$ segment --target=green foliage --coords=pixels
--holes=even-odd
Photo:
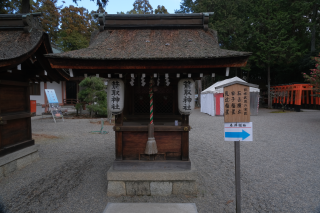
[[[88,47],[91,35],[92,32],[96,29],[98,29],[97,22],[93,18],[93,12],[89,13],[89,11],[82,7],[80,8],[71,5],[68,7],[66,7],[61,10],[61,24],[60,28],[59,37],[57,44],[63,51],[75,50]]]
[[[153,7],[150,5],[149,0],[135,0],[134,4],[133,2],[133,7],[135,8],[132,8],[136,11],[143,11],[143,14],[153,14]]]
[[[50,36],[52,42],[55,44],[58,38],[60,17],[60,11],[61,7],[57,6],[57,1],[59,0],[35,0],[31,6],[31,12],[42,12],[43,16],[40,17],[40,22],[44,31],[48,33]]]
[[[105,8],[109,1],[110,0],[96,0],[96,2],[97,6],[100,8]],[[75,1],[76,5],[78,1],[82,1],[80,0],[73,0],[74,3]],[[95,0],[89,0],[91,1],[95,1]]]
[[[94,113],[98,113],[99,117],[104,116],[102,117],[107,116],[107,94],[106,94],[104,82],[102,78],[97,77],[93,76],[95,77],[88,77],[84,79],[84,80],[80,82],[79,86],[83,88],[84,89],[79,92],[78,96],[81,102],[85,102],[89,104],[87,107],[89,110],[92,117],[93,112]]]
[[[129,11],[125,14],[143,14],[145,13],[141,10],[135,10],[133,9]],[[120,14],[124,14],[122,11]]]
[[[320,34],[314,32],[318,32],[320,27],[319,20],[319,10],[320,0],[314,0],[295,1],[285,0],[186,0],[181,1],[180,9],[175,11],[177,13],[189,13],[214,12],[209,19],[209,28],[217,30],[219,37],[219,44],[221,48],[241,51],[252,52],[246,67],[237,72],[241,76],[246,75],[248,81],[261,85],[261,89],[266,89],[265,85],[268,83],[267,73],[270,72],[270,84],[279,84],[297,82],[302,82],[303,80],[301,73],[309,70],[313,63],[309,57],[314,55],[310,49],[310,44],[315,43],[315,48],[320,50]],[[218,80],[219,76],[215,79]]]
[[[313,96],[320,97],[320,57],[313,57],[316,62],[315,69],[311,69],[310,75],[309,75],[306,73],[302,73],[306,81],[311,83],[314,87],[314,92],[316,92],[317,93]],[[320,54],[318,55],[320,56]]]
[[[78,32],[72,32],[69,34],[68,35],[65,31],[61,31],[58,35],[59,37],[57,41],[57,44],[64,52],[69,51],[76,50],[88,47],[89,43],[88,39],[83,35]]]
[[[78,117],[78,112],[81,110],[82,106],[82,104],[80,103],[76,103],[75,107],[76,109],[76,114]]]
[[[197,3],[197,1],[194,2],[193,0],[182,0],[180,5],[180,9],[179,10],[175,10],[175,13],[193,13],[195,9],[195,7]]]
[[[158,5],[154,12],[156,13],[154,14],[169,14],[166,8],[162,5],[163,6]]]
[[[21,0],[0,0],[0,14],[12,14],[19,13],[19,12],[21,9]]]

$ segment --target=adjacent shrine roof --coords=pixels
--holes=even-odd
[[[21,70],[27,74],[26,76],[31,80],[56,81],[68,79],[68,75],[61,70],[52,69],[48,61],[43,54],[52,53],[52,48],[50,43],[50,39],[48,34],[44,32],[39,21],[38,16],[43,15],[40,13],[29,13],[27,14],[0,14],[0,70],[3,76],[4,74],[3,70],[13,74],[6,74],[11,78],[15,71]],[[21,67],[18,70],[17,66]]]
[[[43,32],[38,30],[33,30],[29,33],[27,33],[23,31],[1,31],[0,34],[0,42],[1,46],[0,51],[0,60],[4,60],[13,59],[23,55],[27,54],[36,47],[41,40],[42,36],[43,36]]]
[[[216,31],[210,29],[206,31],[198,28],[186,29],[159,29],[155,28],[147,29],[123,29],[119,29],[111,29],[100,32],[96,32],[92,37],[90,46],[88,48],[56,54],[49,54],[48,57],[53,58],[87,59],[104,60],[152,60],[197,59],[204,59],[221,58],[245,56],[249,56],[251,53],[220,49],[218,42],[218,39]]]

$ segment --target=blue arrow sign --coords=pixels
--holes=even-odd
[[[250,136],[250,134],[243,130],[241,131],[243,132],[225,132],[225,138],[242,138],[242,140],[243,140]]]

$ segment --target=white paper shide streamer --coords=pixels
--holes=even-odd
[[[133,86],[134,86],[134,78],[135,80],[134,74],[131,74],[131,78],[130,85]]]
[[[181,79],[178,83],[178,107],[180,114],[184,114],[187,115],[192,113],[194,109],[195,105],[195,83],[191,78],[187,78],[185,79]]]
[[[169,86],[170,85],[169,76],[168,74],[165,74],[165,78],[166,86]]]
[[[111,79],[108,81],[107,92],[108,110],[114,114],[119,114],[122,112],[124,105],[124,84],[122,80],[120,79]]]
[[[145,80],[145,74],[142,74],[141,81],[141,86],[144,87],[146,83]]]

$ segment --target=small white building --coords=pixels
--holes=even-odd
[[[232,78],[227,79],[215,83],[203,91],[201,93],[201,112],[211,115],[211,116],[222,115],[224,114],[224,105],[223,90],[222,86],[229,83],[238,81],[248,83],[242,79],[238,77],[234,77]],[[258,113],[259,94],[260,90],[259,89],[254,87],[250,87],[250,109],[251,115],[257,115]]]

